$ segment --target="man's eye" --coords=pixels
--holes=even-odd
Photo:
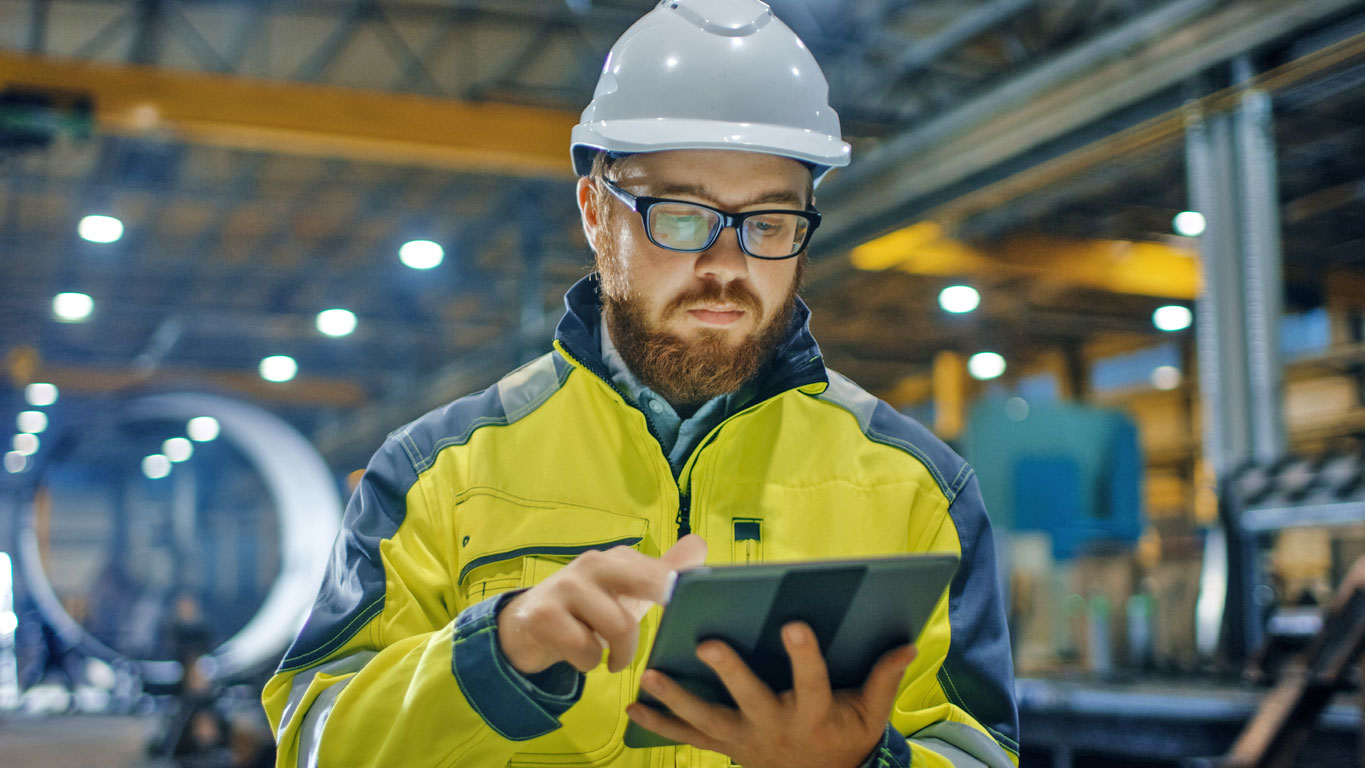
[[[795,228],[791,220],[792,217],[781,215],[773,215],[752,218],[747,221],[748,230],[753,234],[766,237],[787,234]]]
[[[654,215],[653,232],[656,240],[685,246],[704,238],[710,230],[705,216],[693,211],[676,211],[663,210]]]

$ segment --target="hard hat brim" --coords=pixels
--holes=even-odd
[[[576,125],[572,130],[571,145],[575,172],[582,177],[589,174],[594,153],[599,150],[626,153],[654,152],[681,149],[718,149],[759,152],[787,157],[825,169],[848,165],[851,153],[849,144],[826,133],[774,125],[660,117],[659,118],[603,121]]]

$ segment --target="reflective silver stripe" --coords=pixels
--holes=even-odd
[[[910,739],[910,743],[925,747],[939,756],[947,759],[954,768],[982,768],[987,765],[973,756],[939,739],[934,738],[924,739]]]
[[[298,732],[298,768],[319,768],[319,753],[322,742],[322,733],[337,698],[354,677],[343,680],[329,687],[315,699],[310,707]]]
[[[870,427],[871,420],[878,403],[877,398],[864,390],[845,376],[831,369],[827,369],[829,385],[817,398],[830,401],[849,411],[855,418],[862,432],[867,433]]]
[[[497,383],[498,393],[507,423],[514,423],[538,407],[552,394],[559,389],[559,381],[552,355],[546,354],[510,373]]]
[[[978,730],[962,723],[950,722],[939,722],[920,730],[910,737],[910,741],[945,757],[957,768],[1015,768],[1007,752],[994,739]]]
[[[290,691],[286,706],[282,714],[279,727],[276,736],[277,742],[282,739],[284,733],[312,682],[317,674],[342,675],[357,672],[361,669],[377,654],[373,651],[359,651],[301,672],[292,678]]]

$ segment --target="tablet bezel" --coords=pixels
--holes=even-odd
[[[703,567],[679,572],[652,645],[645,668],[660,670],[691,692],[709,701],[731,704],[730,696],[713,672],[695,657],[696,644],[715,636],[734,646],[763,680],[790,686],[790,665],[775,633],[788,621],[802,620],[813,626],[826,659],[834,688],[859,687],[876,660],[885,652],[917,639],[935,610],[945,598],[959,559],[956,555],[935,553],[753,565]],[[676,744],[630,721],[625,736],[626,746],[641,748]],[[665,707],[645,691],[637,690],[637,701],[667,712]],[[828,586],[834,593],[821,600],[812,593]],[[854,586],[852,573],[859,571],[863,574]]]

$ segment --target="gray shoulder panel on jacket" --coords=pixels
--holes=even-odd
[[[852,414],[863,432],[869,439],[901,449],[920,459],[951,504],[973,474],[969,465],[940,439],[917,421],[900,413],[837,371],[827,369],[829,385],[817,398],[839,406]]]

